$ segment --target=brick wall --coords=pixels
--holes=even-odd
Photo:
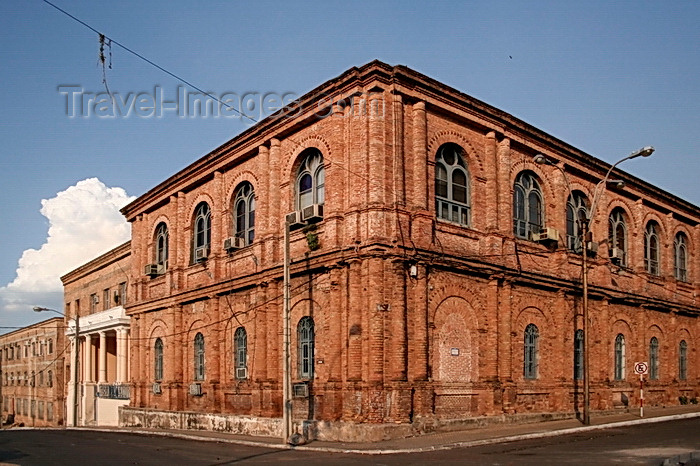
[[[563,242],[547,246],[513,236],[513,183],[520,172],[530,170],[541,185],[545,222],[565,237],[568,188],[581,191],[590,199],[609,166],[510,116],[405,68],[375,63],[350,71],[323,86],[334,105],[332,115],[318,119],[313,98],[305,95],[295,116],[264,121],[145,194],[123,210],[132,225],[131,281],[135,299],[126,306],[132,318],[132,407],[169,411],[187,411],[273,417],[281,416],[283,217],[294,208],[296,172],[303,150],[316,147],[323,155],[325,171],[325,213],[315,232],[321,248],[311,251],[304,231],[291,233],[292,281],[292,366],[298,382],[296,325],[302,317],[312,317],[315,325],[315,371],[308,399],[294,400],[297,417],[334,422],[406,423],[418,418],[443,418],[526,412],[579,410],[581,382],[573,380],[574,332],[581,327],[581,255],[566,251]],[[609,409],[625,396],[634,404],[637,394],[632,362],[647,359],[649,339],[655,335],[661,343],[661,371],[652,403],[676,403],[679,392],[698,394],[700,375],[697,282],[700,210],[629,175],[621,174],[627,185],[624,191],[603,191],[591,230],[601,247],[597,257],[590,259],[592,409]],[[455,143],[463,150],[470,192],[471,221],[467,227],[435,218],[435,157],[442,144]],[[255,241],[234,253],[223,250],[223,239],[233,234],[232,197],[244,180],[254,187],[256,199]],[[629,267],[615,267],[607,257],[608,213],[615,207],[624,207],[628,221]],[[207,261],[191,264],[192,224],[195,207],[207,201],[212,211],[211,250]],[[657,277],[645,273],[643,246],[644,227],[651,217],[661,226],[661,274]],[[144,266],[155,261],[155,228],[162,222],[169,226],[169,269],[157,277],[144,276]],[[524,328],[531,323],[539,329],[536,379],[523,378]],[[673,237],[681,230],[689,238],[689,282],[673,278]],[[194,379],[194,336],[202,332],[206,343],[206,373],[200,397],[187,392]],[[247,379],[234,377],[233,332],[242,325],[247,331]],[[153,394],[154,340],[161,337],[165,346],[163,393]],[[626,373],[623,381],[613,381],[615,336],[622,331],[626,339]],[[679,341],[688,342],[686,380],[678,379]],[[543,153],[567,173],[566,178],[556,166],[534,164],[533,155]]]

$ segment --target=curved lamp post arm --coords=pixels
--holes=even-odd
[[[623,162],[635,158],[642,156],[643,157],[649,157],[655,150],[653,146],[646,146],[621,159],[611,166],[603,179],[596,186],[588,218],[589,223],[593,217],[597,204],[603,191],[599,189],[601,185],[605,185],[608,180],[613,169]]]

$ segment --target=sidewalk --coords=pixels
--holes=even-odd
[[[101,431],[112,432],[116,431],[150,435],[166,436],[201,441],[220,442],[278,449],[288,449],[292,448],[303,451],[315,451],[368,454],[373,455],[433,451],[556,436],[602,429],[696,417],[700,417],[700,405],[687,405],[681,406],[645,408],[644,418],[639,418],[639,410],[605,415],[592,413],[590,426],[585,426],[575,419],[519,424],[495,424],[458,431],[430,434],[420,436],[369,443],[356,443],[313,441],[306,445],[293,447],[282,443],[279,438],[245,436],[219,432],[179,430],[165,430],[134,428],[96,428],[82,427],[69,429]]]

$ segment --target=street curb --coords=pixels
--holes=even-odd
[[[371,455],[383,455],[439,451],[488,445],[543,438],[608,429],[613,428],[656,423],[700,417],[700,412],[689,413],[616,422],[590,426],[585,426],[548,431],[478,440],[451,443],[443,445],[434,445],[426,447],[393,449],[358,449],[337,447],[308,445],[304,446],[294,446],[278,443],[270,443],[229,438],[211,437],[187,433],[130,429],[111,429],[84,427],[66,427],[62,429],[55,429],[51,428],[45,430],[88,430],[97,432],[116,433],[127,433],[175,438],[198,441],[226,443],[281,450],[293,450],[333,453]],[[35,428],[24,427],[15,430],[35,430]]]

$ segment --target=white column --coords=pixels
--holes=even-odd
[[[117,376],[116,383],[122,383],[126,382],[126,329],[122,328],[118,328],[116,332],[117,336]]]
[[[106,358],[107,350],[106,333],[103,331],[98,333],[100,337],[99,358],[99,383],[103,384],[107,383],[107,363]]]
[[[74,417],[73,414],[75,410],[75,406],[73,402],[73,395],[75,388],[75,382],[77,379],[79,371],[77,365],[72,362],[75,361],[75,352],[79,343],[77,342],[74,336],[71,342],[71,351],[70,362],[71,360],[70,380],[68,388],[68,395],[66,401],[66,424],[72,426]]]
[[[94,367],[92,359],[93,350],[92,339],[92,335],[88,334],[89,335],[85,335],[85,349],[83,355],[85,364],[84,365],[84,382],[94,382]]]

